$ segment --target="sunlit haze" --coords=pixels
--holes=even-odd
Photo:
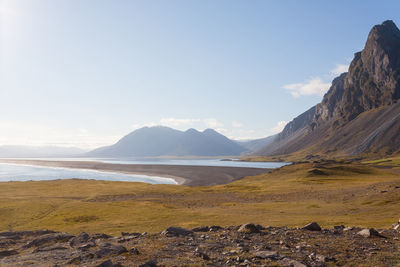
[[[62,1],[44,0],[0,0],[0,145],[51,145],[90,148],[111,144],[130,132],[144,126],[162,125],[182,130],[193,128],[200,130],[212,128],[233,139],[251,139],[264,137],[280,132],[288,121],[320,101],[334,77],[346,71],[354,53],[362,49],[367,35],[372,26],[390,18],[400,24],[398,12],[400,5],[397,1],[387,1],[381,5],[373,5],[374,1],[211,1],[132,1],[66,0]]]

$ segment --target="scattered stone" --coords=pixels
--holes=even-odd
[[[158,267],[157,262],[156,260],[151,260],[141,265],[138,266],[140,267]]]
[[[87,233],[83,232],[81,234],[77,236],[72,238],[69,243],[71,247],[76,247],[84,245],[88,243],[88,242],[91,238]],[[93,243],[95,242],[93,241],[92,241]],[[94,245],[95,247],[95,244]]]
[[[197,227],[192,229],[193,232],[208,232],[210,231],[210,227],[208,226],[200,226],[202,227]]]
[[[241,225],[239,229],[238,228],[238,232],[247,233],[259,233],[260,231],[255,225],[251,223],[249,223]]]
[[[192,235],[193,233],[193,231],[178,227],[169,227],[160,234],[164,235],[168,237],[175,236],[185,236]]]
[[[343,225],[337,225],[339,226],[334,226],[334,229],[337,230],[341,230],[345,229],[345,226]]]
[[[141,233],[135,233],[121,232],[121,235],[124,236],[134,236],[138,237],[142,235]]]
[[[262,230],[266,230],[267,228],[259,224],[258,225],[257,223],[256,228],[261,231]]]
[[[114,267],[114,265],[111,260],[107,260],[103,262],[100,264],[96,266],[98,267]]]
[[[112,236],[102,233],[95,233],[97,234],[93,234],[92,237],[94,239],[108,239],[112,238]]]
[[[133,255],[139,255],[140,253],[138,249],[134,247],[132,247],[129,251],[130,254]]]
[[[212,232],[218,231],[224,228],[222,228],[222,227],[214,225],[214,226],[209,227],[209,231]]]
[[[34,250],[33,253],[44,252],[52,251],[57,250],[65,250],[69,248],[66,247],[57,245],[56,243],[55,245],[47,247],[39,247]]]
[[[18,254],[19,253],[15,250],[3,250],[5,251],[0,251],[0,259],[6,257]]]
[[[46,234],[35,239],[30,242],[23,247],[25,248],[29,248],[34,246],[37,247],[44,245],[50,245],[51,243],[60,242],[67,242],[75,236],[73,236],[69,234],[59,233],[55,233],[53,234]]]
[[[373,228],[369,228],[371,229],[364,229],[358,232],[357,235],[365,237],[377,237],[384,238],[386,237],[382,235],[377,231]]]
[[[313,223],[310,223],[306,225],[303,227],[302,228],[303,230],[316,231],[321,231],[321,227],[315,222],[311,222]]]
[[[275,251],[267,250],[263,250],[265,251],[258,251],[254,253],[253,253],[255,257],[263,259],[277,259],[279,256],[277,252]]]
[[[127,252],[127,250],[124,246],[111,244],[112,243],[104,243],[102,247],[98,250],[95,253],[96,257],[101,258],[107,256],[114,255],[118,255]]]
[[[286,267],[307,267],[306,265],[301,263],[301,262],[291,259],[287,258],[285,258],[280,261],[279,260],[279,264],[280,264]]]

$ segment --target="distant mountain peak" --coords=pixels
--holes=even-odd
[[[185,131],[181,131],[163,126],[155,126],[153,127],[143,127],[132,132],[122,138],[115,144],[111,146],[99,148],[88,153],[87,156],[96,157],[125,157],[170,156],[235,156],[247,151],[247,149],[230,139],[212,129],[208,129],[202,132],[192,128]]]

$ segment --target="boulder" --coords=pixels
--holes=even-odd
[[[169,227],[160,234],[164,235],[168,237],[175,236],[184,236],[193,235],[193,231],[178,227]]]
[[[127,252],[127,250],[124,246],[111,244],[112,243],[104,243],[102,247],[95,252],[96,257],[101,258],[107,256],[114,255],[118,255]]]
[[[301,263],[301,262],[291,259],[287,258],[285,258],[278,262],[283,266],[288,267],[305,267],[307,266]]]
[[[118,263],[114,264],[113,263],[111,260],[107,260],[103,262],[96,266],[99,267],[122,267],[122,265]]]
[[[15,250],[3,250],[5,251],[0,251],[0,259],[6,257],[18,254],[19,253]]]
[[[81,233],[81,234],[71,239],[69,244],[70,244],[71,247],[76,247],[86,245],[89,241],[90,240],[92,244],[90,245],[93,245],[93,242],[95,247],[95,243],[94,242],[88,234],[84,232]]]
[[[321,227],[315,222],[311,222],[313,223],[310,223],[306,225],[303,227],[302,228],[303,230],[316,231],[321,231]]]
[[[158,267],[157,262],[156,260],[151,260],[143,264],[139,265],[139,267]]]
[[[203,226],[199,227],[196,227],[191,230],[194,232],[208,232],[210,231],[210,227],[208,226]]]
[[[239,229],[238,228],[238,232],[247,233],[259,233],[260,231],[257,226],[251,223],[249,223],[241,225]]]
[[[140,253],[138,249],[134,247],[132,247],[129,251],[130,254],[133,255],[139,255]]]
[[[263,251],[258,251],[254,253],[253,253],[255,257],[263,259],[277,259],[279,256],[277,252],[275,251],[269,250],[265,250]]]
[[[377,237],[384,238],[386,237],[382,235],[377,231],[373,228],[369,228],[371,229],[364,229],[358,232],[357,235],[364,237]]]
[[[54,234],[46,234],[37,238],[36,238],[24,246],[23,248],[29,248],[34,246],[37,247],[44,245],[50,245],[54,243],[65,242],[67,242],[75,236],[65,233],[56,233]]]

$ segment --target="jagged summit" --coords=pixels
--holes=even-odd
[[[356,53],[347,72],[334,79],[330,88],[324,96],[322,101],[314,107],[300,115],[287,125],[275,142],[261,150],[261,154],[285,154],[303,150],[326,153],[356,154],[368,152],[378,153],[383,151],[387,153],[393,153],[400,150],[400,140],[397,129],[400,129],[400,119],[398,115],[398,109],[395,104],[400,97],[400,31],[392,20],[388,20],[373,27],[369,34],[363,50]],[[383,112],[381,117],[377,115],[378,110]]]

